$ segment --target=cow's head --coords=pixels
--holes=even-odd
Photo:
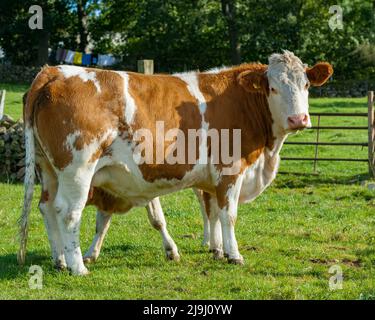
[[[243,72],[239,77],[241,85],[245,86],[248,91],[255,92],[260,92],[266,94],[270,110],[277,130],[283,132],[291,132],[311,126],[311,123],[308,111],[309,106],[308,101],[308,90],[310,86],[321,86],[329,79],[333,72],[333,68],[329,63],[321,62],[310,68],[303,64],[299,58],[291,52],[285,50],[283,54],[272,54],[269,59],[269,64],[266,73],[262,73],[254,71]]]

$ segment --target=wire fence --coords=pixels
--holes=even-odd
[[[375,159],[374,155],[375,139],[374,105],[374,91],[368,91],[368,113],[332,113],[316,112],[310,113],[310,116],[317,116],[317,125],[307,129],[310,130],[316,130],[316,141],[312,142],[285,142],[286,145],[309,145],[315,146],[314,151],[314,157],[282,157],[282,160],[305,161],[313,161],[313,168],[315,173],[316,171],[318,161],[337,161],[360,162],[368,162],[369,174],[373,177],[375,177]],[[320,142],[320,134],[321,130],[368,130],[368,141],[364,142],[353,142],[349,141],[345,142]],[[335,157],[329,158],[318,156],[319,152],[319,146],[360,146],[368,148],[368,158],[339,158]],[[353,117],[366,117],[368,120],[368,126],[320,126],[322,116],[323,117],[344,117],[342,116]]]

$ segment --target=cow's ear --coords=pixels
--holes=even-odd
[[[329,63],[325,62],[321,62],[316,64],[312,67],[306,69],[306,73],[309,80],[312,86],[320,86],[324,84],[331,76],[333,73],[333,68]]]
[[[265,73],[258,72],[254,71],[245,71],[240,74],[239,73],[238,80],[240,85],[243,86],[246,91],[255,93],[257,93],[255,92],[267,94],[269,89],[268,86],[268,79]]]

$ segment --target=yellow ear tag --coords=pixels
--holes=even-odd
[[[257,83],[253,83],[254,90],[255,89],[260,89],[260,85]]]

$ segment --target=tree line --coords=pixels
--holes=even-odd
[[[343,0],[338,4],[342,10],[342,28],[330,28],[329,20],[337,27],[337,13],[328,11],[330,7],[337,4],[337,0],[281,0],[277,1],[259,0],[39,0],[1,0],[0,5],[0,45],[3,49],[7,59],[14,64],[27,65],[42,65],[48,61],[48,48],[55,49],[59,46],[83,52],[94,51],[101,53],[111,53],[121,57],[121,63],[117,68],[130,69],[134,68],[138,59],[154,59],[157,72],[170,72],[197,69],[202,70],[217,66],[235,64],[252,61],[267,63],[267,57],[272,53],[287,49],[296,53],[309,65],[321,60],[331,61],[335,68],[335,78],[340,79],[375,79],[375,0]],[[27,23],[30,16],[27,9],[35,3],[43,8],[43,30],[31,30]]]

